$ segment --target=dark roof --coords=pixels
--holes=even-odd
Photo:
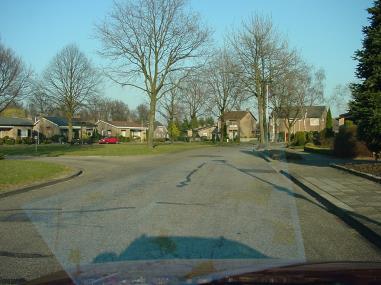
[[[46,119],[59,126],[59,127],[68,126],[68,122],[67,119],[60,117],[56,117],[51,116],[47,117],[43,117]],[[75,126],[92,127],[96,126],[93,123],[85,121],[81,121],[77,119],[73,119],[72,121],[72,125]]]
[[[127,127],[125,128],[131,127],[138,128],[142,127],[142,126],[141,122],[125,121],[103,121],[111,125],[118,127]],[[143,127],[145,127],[144,124]]]
[[[296,117],[297,114],[298,116],[299,117],[304,117],[305,112],[307,112],[306,117],[309,118],[321,118],[324,112],[327,108],[326,106],[304,106],[301,111],[298,107],[292,107],[289,109],[290,113],[290,117]],[[281,109],[278,113],[278,118],[285,118],[286,114],[286,110],[285,109]]]
[[[340,113],[339,118],[343,118],[348,120],[352,120],[353,119],[353,115],[349,112],[345,113],[341,114]]]
[[[46,116],[48,117],[43,117],[46,119],[59,126],[67,126],[68,124],[67,125],[67,120],[63,118],[59,117]]]
[[[30,120],[22,118],[4,117],[0,117],[0,125],[5,126],[32,126],[35,124]]]
[[[247,111],[231,111],[229,112],[225,112],[224,115],[224,120],[241,120],[245,115],[249,113],[255,119],[254,115],[251,112]]]

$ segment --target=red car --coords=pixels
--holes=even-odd
[[[106,137],[108,138],[104,138],[99,140],[99,144],[117,144],[119,142],[117,138],[115,137]]]

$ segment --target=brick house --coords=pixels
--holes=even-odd
[[[146,135],[148,128],[144,126],[140,123],[127,121],[108,121],[98,120],[95,125],[99,134],[103,136],[114,137],[120,137],[118,136],[133,138],[139,138],[143,140],[146,140]]]
[[[326,106],[305,106],[300,109],[299,113],[296,108],[289,113],[291,113],[290,118],[287,118],[284,110],[280,110],[278,113],[272,112],[269,121],[270,138],[273,142],[277,139],[285,142],[290,134],[294,134],[299,131],[316,131],[320,132],[325,128],[328,109]],[[297,117],[294,124],[291,129],[289,135],[287,130],[286,123],[287,119],[293,119]],[[291,114],[295,114],[294,116]]]
[[[43,135],[47,138],[50,138],[54,136],[58,136],[67,137],[68,135],[68,123],[66,119],[59,117],[49,116],[45,116],[47,117],[42,117],[37,120],[33,129]],[[76,120],[72,121],[73,134],[73,138],[81,138],[87,136],[92,136],[95,126],[93,123],[84,121]]]
[[[23,118],[22,118],[0,117],[0,138],[5,138],[3,137],[7,136],[14,139],[18,138],[32,137],[34,124],[33,121]]]
[[[227,138],[231,140],[238,138],[242,141],[247,141],[251,140],[255,138],[256,128],[256,123],[257,121],[253,114],[249,111],[231,111],[224,113],[224,119],[226,126]],[[218,123],[218,128],[220,131],[222,127],[221,124],[221,118],[219,118]]]

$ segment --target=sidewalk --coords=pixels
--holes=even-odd
[[[329,157],[324,155],[315,154],[292,150],[291,152],[299,153],[303,158],[299,160],[279,161],[272,160],[270,163],[282,173],[287,176],[306,191],[317,199],[329,209],[339,216],[346,222],[357,229],[358,231],[380,247],[381,247],[381,184],[369,180],[329,166],[330,163],[341,163],[346,161]]]

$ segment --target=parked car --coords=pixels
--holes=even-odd
[[[99,144],[115,144],[119,143],[118,139],[115,137],[106,137],[108,138],[103,138],[99,140]]]

